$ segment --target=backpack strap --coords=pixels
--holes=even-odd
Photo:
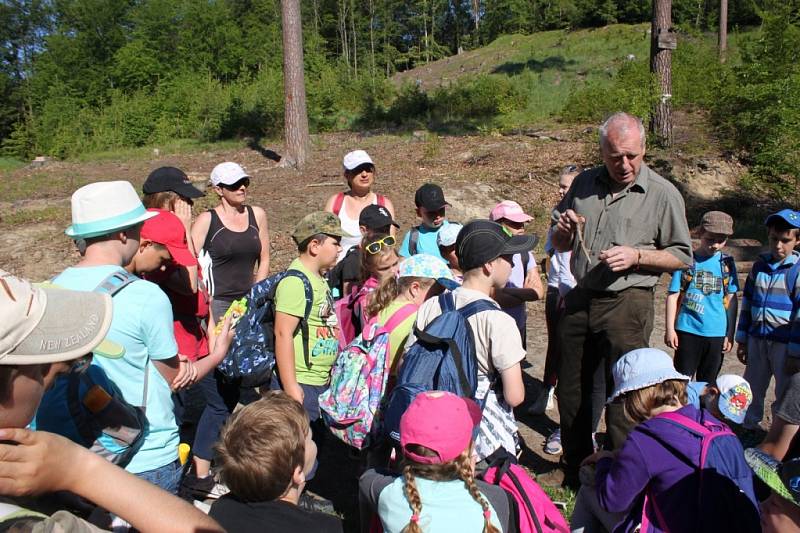
[[[377,334],[384,333],[390,333],[410,316],[418,310],[418,306],[414,304],[410,303],[405,305],[393,313],[382,327],[378,330]]]
[[[785,276],[785,282],[787,291],[791,296],[793,300],[798,296],[795,293],[795,288],[800,270],[800,259],[798,259],[789,269]]]
[[[88,423],[87,419],[83,416],[80,405],[81,401],[79,387],[82,382],[89,386],[85,373],[70,372],[67,376],[68,381],[67,388],[67,404],[70,415],[74,422],[79,433],[86,443],[89,445],[95,440],[94,432]]]
[[[127,286],[136,281],[141,279],[126,270],[117,270],[106,277],[93,291],[109,294],[112,298]],[[144,377],[142,403],[142,408],[146,415],[146,412],[148,387],[149,383],[149,368],[150,358],[148,353],[144,366]]]
[[[384,195],[376,193],[377,203],[378,206],[385,207],[386,203],[386,198]]]
[[[344,201],[344,196],[345,198],[344,192],[340,192],[335,196],[334,203],[332,209],[333,213],[338,217],[342,208]]]
[[[302,338],[304,361],[307,368],[311,368],[312,364],[310,360],[309,345],[309,334],[308,319],[312,310],[313,300],[313,290],[307,277],[303,272],[295,269],[288,269],[284,278],[291,276],[299,278],[303,284],[306,303],[304,314],[298,324],[295,334],[299,328]]]
[[[419,226],[415,226],[410,229],[409,245],[408,247],[410,256],[416,255],[418,252],[417,247],[418,249],[418,244],[420,231],[419,230]]]
[[[531,253],[527,252],[520,253],[523,272],[523,286],[527,277],[528,270],[530,258],[530,254]]]

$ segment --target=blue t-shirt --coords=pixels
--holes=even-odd
[[[723,273],[721,261],[721,253],[717,252],[713,256],[703,258],[695,255],[694,260],[692,280],[682,300],[681,306],[678,310],[675,329],[681,331],[705,337],[725,337],[727,330],[727,316],[723,301]],[[735,264],[730,260],[731,269],[727,289],[728,293],[733,294],[738,291],[738,283]],[[673,274],[669,289],[669,293],[678,293],[681,288],[682,271],[677,271]]]
[[[419,520],[419,525],[423,531],[455,531],[461,533],[479,533],[483,531],[484,525],[483,511],[479,503],[474,500],[466,488],[464,482],[460,479],[449,481],[436,481],[415,477],[414,481],[419,493],[422,505]],[[378,500],[378,513],[385,533],[398,533],[408,525],[412,512],[404,493],[404,477],[400,476],[381,491]],[[491,512],[490,522],[502,532],[502,527],[497,518],[497,513],[489,502]]]
[[[93,358],[92,364],[100,366],[121,392],[125,400],[132,405],[145,406],[148,425],[142,446],[125,469],[133,473],[141,473],[164,466],[176,460],[178,456],[179,435],[173,409],[170,386],[149,360],[164,360],[177,356],[178,350],[174,336],[172,308],[167,296],[157,285],[143,280],[133,282],[113,297],[113,318],[106,338],[123,346],[126,352],[122,359]],[[109,265],[105,266],[68,268],[54,279],[53,283],[65,288],[76,290],[93,291],[108,275],[122,268]],[[143,399],[145,366],[149,377],[146,403]]]
[[[419,231],[416,254],[428,254],[443,259],[439,251],[437,240],[439,230],[450,224],[446,219],[439,228],[433,229],[429,228],[423,224],[419,225],[416,229]],[[410,254],[409,245],[412,229],[405,234],[399,250],[399,255],[403,257],[409,257],[414,254]]]

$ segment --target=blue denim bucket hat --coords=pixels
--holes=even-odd
[[[620,358],[614,365],[612,371],[615,386],[612,395],[607,401],[611,402],[624,393],[645,388],[669,380],[681,380],[690,381],[690,377],[676,371],[671,357],[663,351],[655,348],[640,348],[627,353]]]

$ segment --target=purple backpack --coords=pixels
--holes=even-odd
[[[760,525],[758,508],[753,490],[752,473],[744,458],[744,452],[738,439],[728,426],[702,411],[703,419],[701,423],[678,412],[664,412],[633,429],[654,438],[677,457],[698,470],[698,516],[697,531],[760,531]],[[700,441],[700,465],[686,455],[688,450],[679,450],[669,444],[654,430],[654,426],[664,423],[677,426],[696,436]],[[641,522],[641,532],[669,531],[664,514],[651,495],[649,486],[645,493]]]

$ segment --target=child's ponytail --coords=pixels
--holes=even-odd
[[[400,285],[397,278],[392,275],[382,281],[372,294],[366,309],[367,316],[374,317],[378,315],[383,309],[387,308],[400,293]]]
[[[484,521],[483,533],[500,533],[496,527],[492,524],[490,519],[491,515],[491,509],[489,504],[480,492],[475,481],[471,464],[469,460],[465,461],[461,460],[459,466],[459,477],[464,481],[465,485],[473,499],[480,505],[483,511]]]
[[[411,465],[406,465],[403,470],[404,480],[404,490],[405,496],[412,510],[412,514],[408,524],[400,533],[423,533],[419,525],[419,519],[421,512],[422,504],[420,496],[415,483],[414,476]]]

